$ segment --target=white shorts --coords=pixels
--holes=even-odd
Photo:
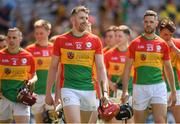
[[[149,85],[140,85],[134,84],[133,87],[133,108],[136,110],[144,110],[151,104],[167,104],[167,92],[166,85],[163,81],[162,83]]]
[[[76,105],[80,106],[80,110],[87,111],[95,111],[97,110],[96,101],[96,91],[84,91],[78,90],[67,88],[62,88],[61,91],[61,98],[63,107],[67,106]]]
[[[177,97],[176,105],[180,105],[180,90],[177,90],[176,93],[176,99]],[[168,99],[170,95],[170,92],[168,92]]]
[[[20,103],[13,102],[4,97],[1,99],[0,100],[0,120],[4,120],[13,119],[13,116],[30,116],[30,107]]]
[[[41,95],[37,94],[37,98],[36,102],[31,108],[33,114],[42,113],[44,111],[45,107],[45,95]],[[52,95],[53,97],[54,99],[54,94]]]

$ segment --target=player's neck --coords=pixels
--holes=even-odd
[[[43,47],[47,47],[48,45],[48,40],[46,41],[40,42],[36,42],[37,45]]]
[[[150,40],[152,40],[156,38],[156,34],[154,33],[149,34],[147,33],[142,33],[142,35],[145,39]]]
[[[128,45],[129,44],[125,44],[123,45],[118,45],[117,48],[118,50],[123,52],[126,51],[127,51]]]
[[[21,48],[17,48],[13,49],[7,48],[8,53],[13,54],[18,54],[21,50]]]
[[[81,37],[88,32],[85,32],[87,31],[81,32],[77,31],[76,29],[72,29],[71,33],[72,33],[73,36],[77,37]]]

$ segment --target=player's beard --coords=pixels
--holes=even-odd
[[[87,28],[87,24],[85,23],[81,23],[79,26],[79,32],[84,32]]]
[[[144,30],[144,32],[148,34],[151,34],[156,30],[150,27],[146,27]]]

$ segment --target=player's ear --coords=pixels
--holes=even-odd
[[[71,23],[73,24],[75,17],[73,14],[70,18]]]
[[[158,19],[157,21],[156,19],[156,27],[158,27],[159,23]]]

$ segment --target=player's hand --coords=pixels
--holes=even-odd
[[[177,100],[176,93],[177,92],[171,92],[168,100],[168,106],[171,107],[175,106]]]
[[[116,92],[118,87],[116,83],[112,83],[109,85],[111,90],[115,92]]]
[[[165,42],[167,43],[169,47],[171,47],[175,46],[172,40],[167,41]]]
[[[47,95],[46,93],[45,102],[47,105],[55,105],[54,101],[51,95]]]
[[[59,99],[55,99],[54,103],[55,109],[60,103],[61,105],[61,100]]]
[[[2,99],[2,92],[0,92],[0,99]]]
[[[128,100],[129,96],[128,92],[122,92],[121,99],[122,104],[125,104]]]
[[[109,99],[108,92],[104,92],[104,94],[102,98],[100,100],[102,101],[100,102],[106,105],[108,103]]]

